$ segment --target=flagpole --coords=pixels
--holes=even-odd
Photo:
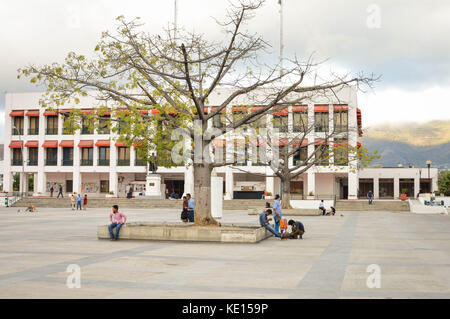
[[[283,53],[284,49],[283,34],[283,0],[279,0],[280,10],[279,8],[280,18],[280,51],[279,55],[280,69],[280,75],[283,75]]]

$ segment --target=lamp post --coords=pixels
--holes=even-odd
[[[430,173],[430,169],[432,162],[431,160],[427,160],[426,162],[428,170],[428,179],[430,190],[430,194],[431,192],[431,186]]]
[[[13,129],[17,132],[20,144],[21,144],[21,155],[22,169],[22,173],[20,178],[19,179],[19,185],[20,183],[19,191],[21,196],[23,196],[24,175],[24,151],[23,147],[24,147],[20,136],[20,132],[17,128],[17,127],[13,125]]]

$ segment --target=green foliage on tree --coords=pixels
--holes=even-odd
[[[450,196],[450,170],[440,171],[438,182],[439,191],[440,193],[445,195],[446,196]]]

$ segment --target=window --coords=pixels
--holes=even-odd
[[[39,118],[37,117],[29,117],[29,124],[28,135],[38,135],[39,133]]]
[[[12,118],[14,119],[13,120],[12,135],[23,135],[24,121],[24,117],[22,116],[16,116]]]
[[[344,166],[348,165],[348,143],[347,139],[335,139],[334,144],[334,164],[340,166]]]
[[[348,130],[348,112],[347,110],[343,110],[341,111],[335,111],[334,114],[334,129],[336,133],[347,132]]]
[[[13,148],[12,151],[12,156],[11,165],[13,165],[22,166],[23,164],[22,149],[20,148]]]
[[[68,124],[69,120],[69,115],[65,115],[63,112],[63,134],[66,135],[73,135],[75,130],[74,130],[73,126],[72,126]]]
[[[129,166],[130,164],[130,148],[128,147],[118,147],[118,164],[116,165],[123,166]]]
[[[137,151],[135,151],[135,166],[145,166],[146,164],[146,162],[139,156],[139,152]]]
[[[308,124],[308,115],[306,111],[304,112],[293,112],[293,131],[296,132],[307,132]]]
[[[81,166],[92,166],[93,164],[93,148],[91,147],[82,147],[81,150]]]
[[[109,180],[100,180],[100,193],[108,193],[109,191]]]
[[[90,118],[83,117],[82,119],[82,123],[81,134],[93,134],[93,120],[94,119]]]
[[[57,165],[57,148],[46,148],[46,165],[53,166]]]
[[[62,165],[65,166],[72,166],[73,164],[73,147],[63,147],[63,161]]]
[[[28,150],[28,165],[30,166],[34,166],[38,165],[38,148],[36,147],[29,147]]]
[[[98,148],[99,154],[98,165],[101,166],[109,166],[110,164],[110,147],[100,147]]]
[[[47,116],[47,127],[46,134],[49,135],[57,135],[58,133],[58,116]]]
[[[234,161],[234,165],[239,166],[243,166],[247,165],[248,155],[248,144],[243,140],[235,140],[234,143],[234,156],[235,160]]]
[[[108,125],[110,122],[110,116],[108,115],[104,115],[99,119],[99,123],[98,134],[108,134],[110,133],[110,129],[109,129]]]
[[[274,115],[273,118],[273,128],[276,129],[281,132],[288,132],[288,116],[286,115]]]
[[[307,146],[302,146],[295,154],[294,152],[293,161],[295,166],[300,165],[305,165],[305,161],[307,160],[308,156],[308,150]]]
[[[315,112],[315,132],[328,132],[329,118],[329,113],[327,112]]]
[[[213,149],[214,157],[214,162],[217,163],[226,163],[226,155],[227,153],[226,148],[226,144],[225,140],[216,140],[218,141],[213,144],[214,145]]]
[[[256,162],[253,164],[256,165],[264,165],[268,163],[267,152],[267,148],[268,147],[264,146],[257,145],[255,149],[256,154],[253,154],[252,158],[255,159],[256,156]]]
[[[329,146],[326,144],[322,144],[320,145],[315,145],[315,150],[317,150],[317,152],[315,154],[317,160],[316,165],[324,166],[328,166],[329,164]]]
[[[225,113],[217,113],[213,118],[213,126],[216,128],[222,128],[226,126],[226,117]]]

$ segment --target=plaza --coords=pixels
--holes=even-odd
[[[38,213],[25,213],[20,207],[5,208],[1,207],[2,223],[0,237],[0,298],[241,298],[450,298],[450,218],[445,215],[422,215],[405,212],[340,212],[335,216],[313,216],[295,217],[304,223],[306,232],[303,240],[291,240],[281,241],[271,237],[257,244],[170,242],[122,240],[115,242],[97,239],[96,226],[109,223],[109,208],[94,208],[79,212],[63,208],[38,208]],[[142,221],[179,222],[179,209],[123,209],[129,222]],[[223,212],[222,222],[258,225],[257,216],[248,215],[246,211],[230,211]],[[66,270],[70,264],[80,265],[81,288],[68,288],[66,282],[69,274]],[[373,263],[380,268],[380,288],[368,288],[367,279],[371,274],[367,270]]]

